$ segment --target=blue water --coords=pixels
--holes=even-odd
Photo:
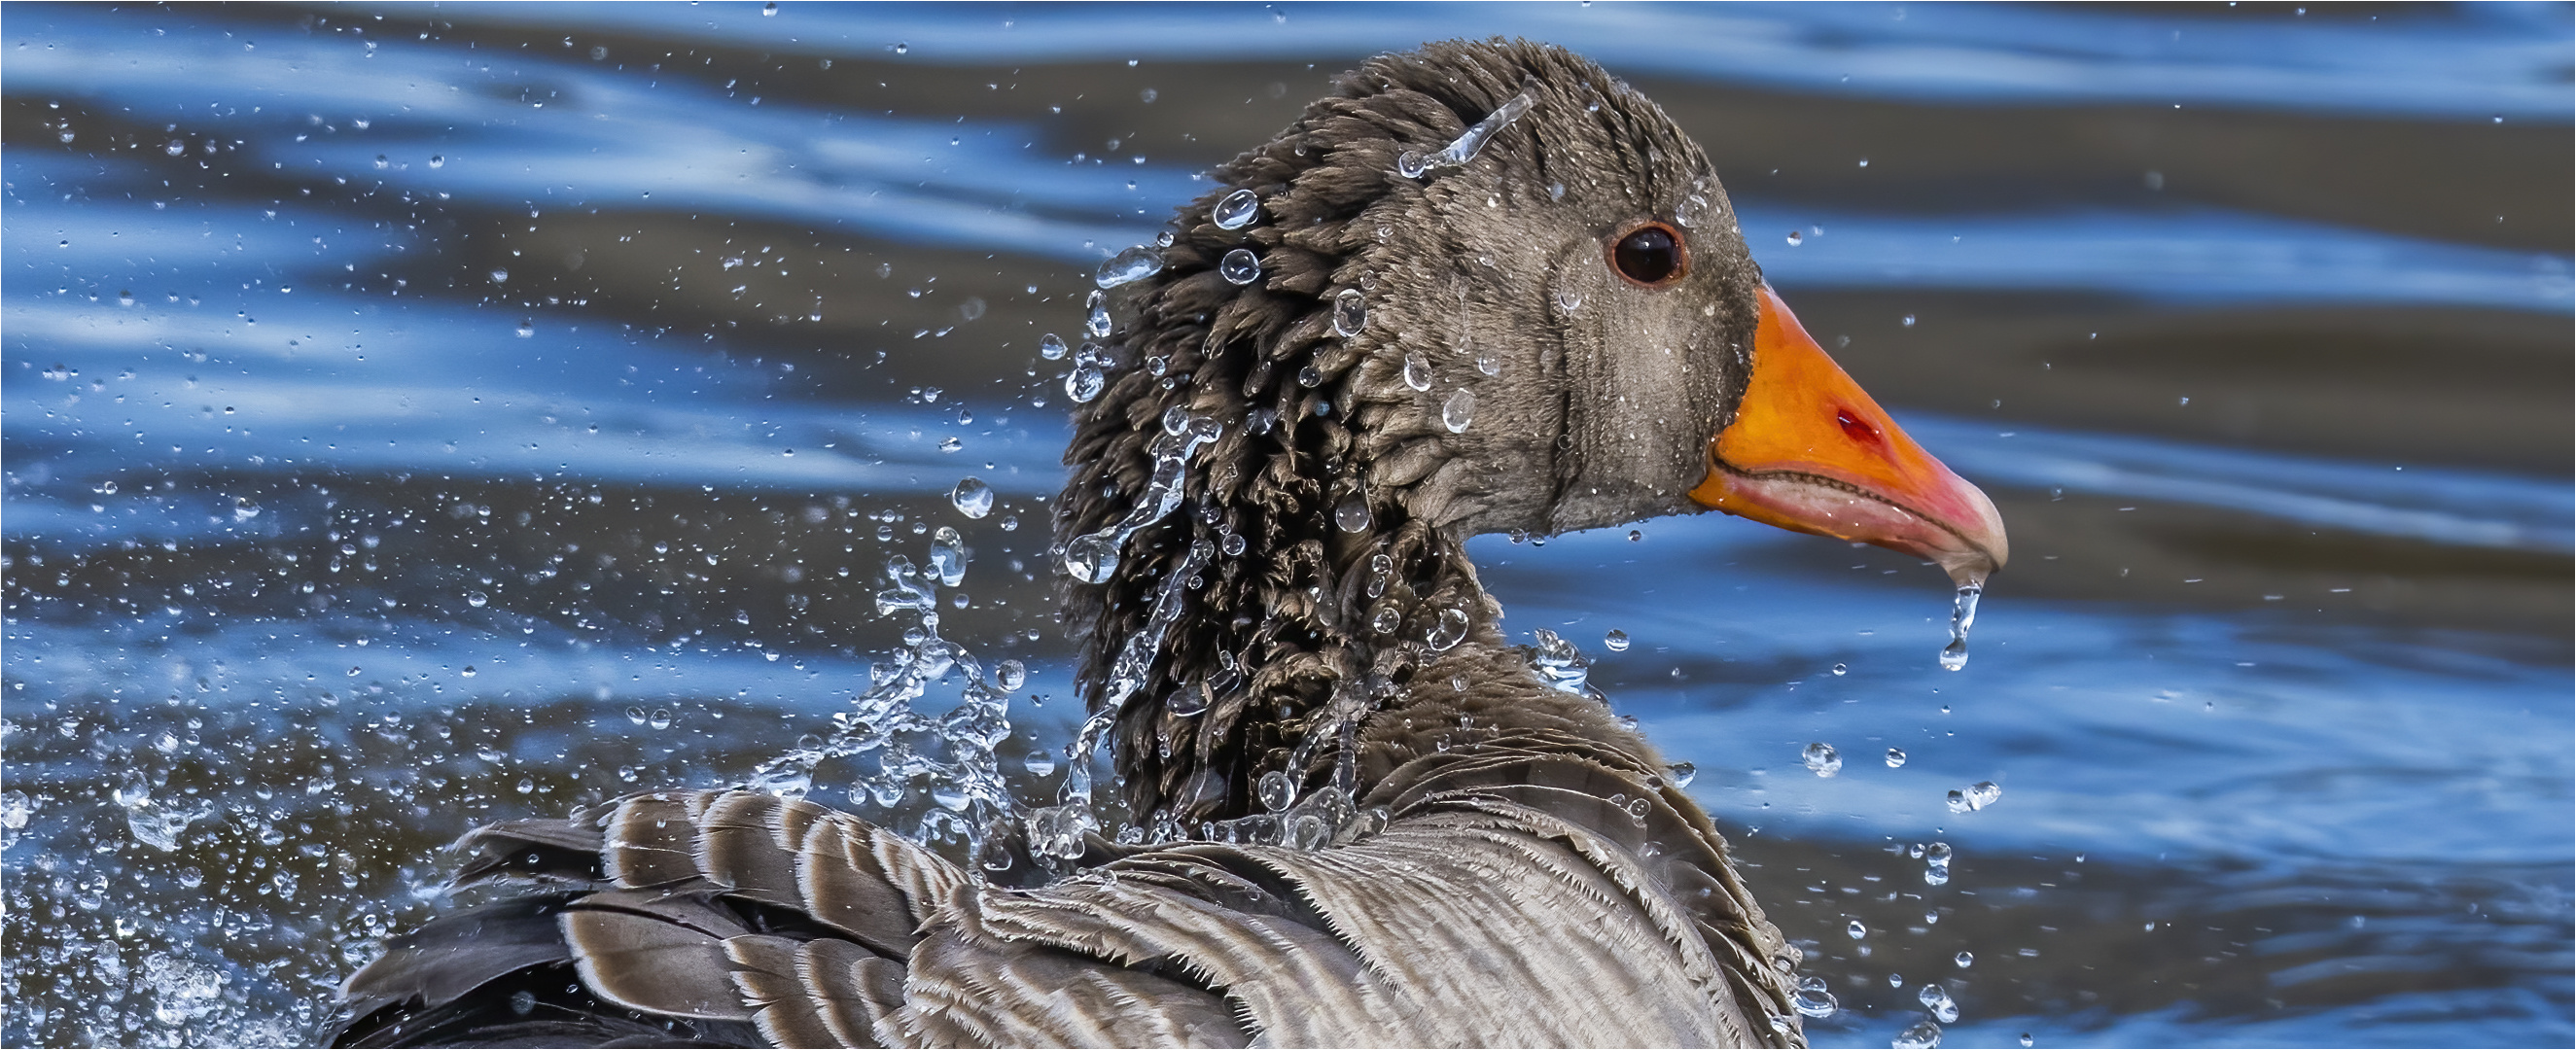
[[[1127,60],[1343,65],[1370,51],[1446,35],[1530,34],[1677,87],[1945,106],[2212,106],[2296,132],[2314,119],[2569,126],[2570,17],[2562,4],[2243,20],[1994,7],[1202,7],[604,8],[528,5],[281,15],[11,5],[0,89],[14,108],[0,171],[0,535],[6,545],[4,834],[11,1044],[248,1045],[309,1039],[328,988],[366,949],[339,933],[414,922],[437,897],[435,843],[476,820],[548,811],[636,784],[730,779],[840,709],[893,629],[855,611],[888,554],[920,555],[922,525],[964,526],[978,552],[952,638],[1033,665],[1032,696],[1070,694],[1042,553],[1064,406],[1036,335],[1074,328],[1086,269],[1201,189],[1192,164],[1071,139],[1032,98],[1006,120],[929,93],[883,109],[834,105],[641,55],[726,43],[781,69],[869,63],[872,79],[1064,64],[1129,97]],[[1916,1018],[1911,988],[1944,979],[1965,1008],[1948,1044],[2519,1044],[2568,1042],[2576,753],[2564,616],[2576,503],[2567,477],[2465,455],[2388,459],[1928,407],[1876,390],[1918,440],[2003,501],[2018,560],[1989,593],[1964,672],[1937,667],[1948,611],[1938,575],[1907,560],[1709,516],[1474,550],[1516,633],[1545,626],[1583,645],[1617,708],[1640,719],[1752,862],[1757,891],[1849,1007],[1811,1030],[1818,1045],[1879,1045]],[[1774,199],[1736,194],[1764,270],[1787,295],[2019,296],[2046,311],[2254,318],[2360,308],[2564,321],[2572,306],[2568,252],[2277,215],[2214,200],[2056,199],[2018,211],[1931,198]],[[589,221],[635,234],[589,245],[597,302],[526,229]],[[995,516],[969,524],[944,499],[969,474],[999,490]],[[1062,742],[1068,704],[1015,708],[1029,747]],[[1908,845],[1952,844],[1960,874],[1931,887]],[[2218,940],[2165,959],[2155,924],[2188,920]],[[1945,794],[1987,781],[2003,792],[1987,809],[1954,813]],[[1224,155],[1270,129],[1192,126]],[[1830,779],[1799,762],[1813,741],[1845,760]],[[153,816],[177,811],[176,841],[149,842]]]

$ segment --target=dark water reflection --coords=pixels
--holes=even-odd
[[[2570,23],[2564,6],[2334,13],[1994,8],[1255,8],[263,7],[175,12],[9,5],[0,183],[0,411],[5,411],[5,1023],[10,1045],[293,1043],[311,1038],[331,982],[439,900],[436,846],[468,826],[661,783],[730,781],[839,710],[893,638],[866,581],[940,524],[964,530],[976,557],[945,634],[1033,669],[1011,752],[1063,743],[1068,689],[1043,547],[1063,403],[1038,335],[1071,330],[1092,262],[1150,234],[1204,168],[1259,140],[1367,51],[1453,34],[1519,33],[1574,45],[1634,79],[1711,147],[1771,278],[1858,378],[2004,507],[2019,558],[1990,594],[1967,671],[1940,672],[1941,587],[1907,559],[1705,518],[1478,550],[1518,629],[1551,627],[1595,650],[1595,681],[1701,773],[1693,788],[1738,840],[1759,892],[1846,1008],[1810,1028],[1817,1044],[1878,1045],[1921,1014],[1915,989],[1938,980],[1963,1007],[1951,1044],[2561,1044],[2571,1039],[2571,657]],[[969,521],[945,497],[969,474],[999,491],[993,515]],[[1953,814],[1944,793],[1985,780],[2004,790],[1992,808]],[[1909,849],[1937,841],[1957,850],[1945,885]],[[1847,764],[1821,780],[1797,756],[1829,741]]]

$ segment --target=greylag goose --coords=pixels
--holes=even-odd
[[[1973,584],[2006,560],[1993,505],[1916,446],[1810,339],[1763,282],[1705,154],[1660,109],[1595,65],[1552,46],[1442,43],[1366,62],[1276,138],[1219,169],[1217,190],[1185,209],[1160,257],[1130,257],[1069,378],[1078,420],[1056,526],[1090,719],[1081,745],[1110,745],[1124,804],[1147,834],[1102,838],[1083,789],[1029,815],[978,873],[854,817],[764,791],[666,791],[630,797],[569,820],[511,820],[467,835],[459,883],[524,883],[526,892],[451,913],[402,938],[345,983],[343,1045],[1801,1045],[1798,956],[1753,900],[1712,820],[1675,783],[1657,750],[1581,684],[1579,657],[1552,636],[1510,647],[1463,544],[1482,532],[1549,534],[1707,509],[1919,554]]]

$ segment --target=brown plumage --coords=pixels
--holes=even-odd
[[[462,882],[529,881],[533,894],[451,914],[406,937],[347,983],[346,1045],[1799,1045],[1789,983],[1798,957],[1752,902],[1709,818],[1664,777],[1664,761],[1596,698],[1547,686],[1504,637],[1462,545],[1482,531],[1551,533],[1682,511],[1745,387],[1761,283],[1704,154],[1651,103],[1581,58],[1539,44],[1447,43],[1367,62],[1277,138],[1218,170],[1218,189],[1183,210],[1161,272],[1119,290],[1106,391],[1079,409],[1056,534],[1059,545],[1120,520],[1144,492],[1167,411],[1214,420],[1223,434],[1190,462],[1178,511],[1134,534],[1104,584],[1067,583],[1086,699],[1105,705],[1112,662],[1194,542],[1216,549],[1137,689],[1118,709],[1113,744],[1128,806],[1161,844],[1123,847],[1095,837],[1069,874],[1037,886],[984,886],[934,854],[850,816],[753,793],[673,792],[633,797],[566,821],[510,821],[467,836]],[[1276,770],[1305,798],[1347,799],[1329,849],[1206,840],[1212,823],[1262,815],[1255,784]],[[1689,233],[1688,275],[1651,290],[1604,266],[1604,240],[1642,220],[1672,223]],[[1464,165],[1403,177],[1401,155],[1435,153],[1524,90],[1535,103]],[[1242,187],[1260,196],[1259,222],[1225,231],[1207,218],[1216,199]],[[1238,287],[1216,270],[1237,247],[1261,257],[1261,277]],[[1356,333],[1336,330],[1336,297],[1357,289],[1367,314]],[[1463,395],[1476,406],[1463,430],[1442,420]]]

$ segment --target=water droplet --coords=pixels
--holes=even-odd
[[[1695,763],[1687,762],[1671,763],[1667,768],[1667,775],[1676,789],[1686,789],[1695,778],[1697,772]]]
[[[489,601],[488,595],[481,591],[469,591],[466,596],[469,606],[476,608],[482,608],[487,606]]]
[[[1572,289],[1560,289],[1554,293],[1554,300],[1559,308],[1570,313],[1579,310],[1584,302],[1584,298],[1580,291]]]
[[[940,441],[936,447],[943,453],[954,453],[962,450],[963,444],[961,439],[951,436]]]
[[[1069,352],[1067,345],[1061,337],[1053,333],[1047,333],[1040,339],[1039,348],[1041,357],[1047,360],[1060,360]]]
[[[646,724],[653,730],[664,730],[670,728],[673,722],[673,713],[668,707],[655,707],[648,715]]]
[[[1954,671],[1962,669],[1968,658],[1966,641],[1968,633],[1974,624],[1982,589],[1980,585],[1973,584],[1959,587],[1954,594],[1954,607],[1950,625],[1951,639],[1941,652],[1939,662],[1944,669]]]
[[[2019,1036],[2019,1045],[2026,1048],[2034,1046],[2034,1039],[2031,1033],[2025,1032]]]
[[[1272,770],[1262,774],[1257,781],[1257,799],[1266,811],[1276,813],[1286,810],[1295,800],[1295,786],[1284,771]]]
[[[1230,251],[1221,258],[1218,269],[1224,280],[1236,285],[1248,285],[1260,276],[1260,264],[1257,256],[1248,249],[1238,248]]]
[[[1684,228],[1696,228],[1713,213],[1714,207],[1711,201],[1699,194],[1692,194],[1684,199],[1676,208],[1675,221]]]
[[[1472,422],[1476,406],[1476,400],[1472,391],[1463,388],[1456,391],[1447,399],[1442,408],[1442,422],[1451,433],[1462,433],[1467,430]]]
[[[1912,314],[1903,315],[1902,322],[1903,327],[1914,327],[1916,324],[1916,316]]]
[[[1613,629],[1607,632],[1604,637],[1604,647],[1611,652],[1624,652],[1630,647],[1631,641],[1627,633],[1622,630]]]
[[[1959,1013],[1956,1003],[1942,987],[1936,984],[1927,984],[1918,989],[1917,1000],[1942,1023],[1952,1023],[1958,1020]]]
[[[1221,546],[1222,552],[1228,556],[1240,556],[1247,547],[1247,542],[1239,532],[1226,535]]]
[[[1942,1033],[1939,1025],[1929,1019],[1910,1025],[1891,1040],[1891,1050],[1936,1050],[1941,1044]]]
[[[1829,778],[1835,776],[1843,766],[1843,762],[1835,748],[1825,742],[1812,742],[1805,747],[1801,756],[1805,766],[1819,778]]]
[[[1086,313],[1085,332],[1088,337],[1095,340],[1108,338],[1112,332],[1113,324],[1109,310],[1105,291],[1095,290],[1087,297],[1085,307]]]
[[[624,713],[633,725],[643,725],[646,720],[646,712],[639,706],[629,706]]]
[[[428,161],[428,165],[434,169],[443,167],[446,162],[443,154],[434,154]]]
[[[774,0],[770,2],[766,3],[762,10],[763,17],[774,17],[778,11],[778,5]]]
[[[495,283],[506,283],[510,274],[506,268],[495,268],[489,271],[488,278]]]
[[[1848,922],[1846,930],[1849,937],[1856,940],[1865,938],[1868,932],[1866,927],[1859,919],[1853,919]]]
[[[1953,851],[1946,843],[1934,842],[1925,848],[1923,855],[1926,865],[1924,880],[1927,885],[1937,886],[1946,884],[1950,878],[1950,865],[1953,858]]]
[[[1498,376],[1501,370],[1501,365],[1497,356],[1491,351],[1479,352],[1475,359],[1475,365],[1480,372],[1487,376]]]
[[[1971,951],[1960,951],[1954,958],[1955,965],[1960,968],[1968,968],[1972,966],[1974,960]]]
[[[1165,706],[1166,712],[1177,717],[1193,717],[1206,711],[1210,705],[1209,698],[1197,683],[1189,683],[1180,687],[1167,696]]]
[[[942,525],[933,532],[929,558],[941,586],[955,587],[962,583],[968,557],[961,535],[954,527]]]
[[[1785,240],[1787,244],[1792,247],[1796,247],[1802,245],[1804,238],[1803,234],[1799,231],[1793,229],[1786,234]]]
[[[1402,377],[1407,386],[1416,391],[1428,391],[1432,384],[1430,369],[1423,357],[1417,353],[1410,353],[1405,356]]]
[[[1397,165],[1399,174],[1407,178],[1418,178],[1431,171],[1461,167],[1474,160],[1485,146],[1506,127],[1528,112],[1535,103],[1535,84],[1531,84],[1460,135],[1441,151],[1428,157],[1409,151],[1399,155]]]
[[[1806,1017],[1819,1019],[1829,1017],[1837,1011],[1838,1003],[1829,992],[1825,978],[1810,976],[1798,980],[1797,990],[1792,999],[1793,1008]]]
[[[1364,294],[1359,289],[1344,289],[1336,294],[1333,303],[1332,321],[1335,332],[1344,339],[1358,335],[1364,329],[1367,321],[1367,307]]]
[[[1408,150],[1401,153],[1397,159],[1397,170],[1399,175],[1406,178],[1420,178],[1426,169],[1426,161],[1423,155],[1417,151]]]
[[[1300,369],[1296,377],[1298,383],[1303,387],[1312,388],[1320,385],[1323,380],[1323,376],[1319,370],[1310,365]]]
[[[1885,757],[1885,763],[1888,768],[1900,768],[1907,762],[1907,755],[1903,750],[1896,748],[1888,748]]]
[[[1219,229],[1236,230],[1250,225],[1258,219],[1259,203],[1256,193],[1249,189],[1238,189],[1221,198],[1211,211],[1211,220]]]
[[[1101,263],[1096,270],[1095,281],[1100,289],[1112,288],[1154,275],[1163,268],[1164,262],[1159,252],[1148,246],[1136,245],[1127,248]]]
[[[954,488],[951,495],[952,502],[958,511],[970,519],[982,519],[991,512],[994,501],[994,492],[988,484],[974,477],[968,477],[961,480]]]
[[[1425,644],[1436,652],[1445,651],[1457,645],[1464,638],[1470,622],[1467,612],[1454,608],[1443,608],[1425,637]]]
[[[1058,765],[1056,754],[1046,749],[1038,748],[1029,751],[1023,758],[1023,766],[1031,776],[1044,777],[1053,773]]]
[[[1335,523],[1342,531],[1355,533],[1367,531],[1372,521],[1369,507],[1363,498],[1355,494],[1345,498],[1335,509]]]
[[[1840,677],[1848,674],[1848,668],[1846,664],[1838,663],[1831,668],[1831,673],[1835,676]]]

